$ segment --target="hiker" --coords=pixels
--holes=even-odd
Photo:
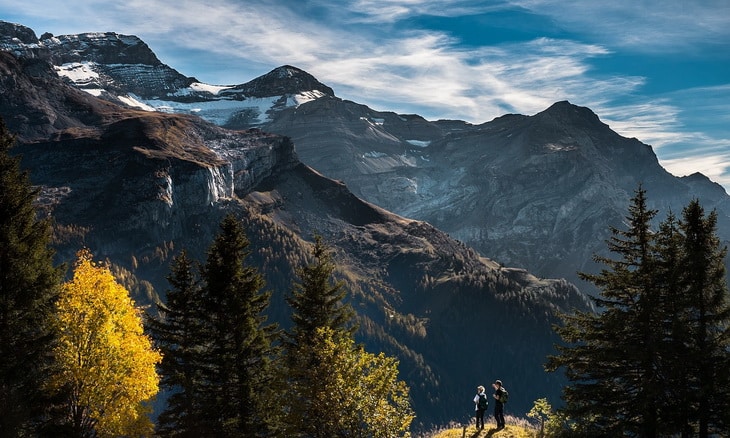
[[[481,385],[477,387],[477,393],[473,400],[475,404],[475,408],[476,426],[477,429],[484,429],[484,414],[487,409],[488,405],[488,399],[485,393],[485,387]]]
[[[505,427],[504,410],[504,395],[506,391],[503,387],[501,380],[496,380],[492,385],[495,390],[493,396],[495,400],[494,415],[495,419],[497,423],[497,429],[502,429]]]

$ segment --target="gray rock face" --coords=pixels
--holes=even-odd
[[[27,27],[19,24],[2,21],[0,21],[0,42],[7,47],[10,47],[14,45],[18,46],[23,44],[27,45],[38,44],[39,42],[34,31]]]
[[[50,51],[52,64],[62,67],[71,77],[74,71],[89,69],[88,76],[82,75],[79,83],[82,89],[98,91],[102,90],[110,96],[125,96],[131,94],[146,98],[154,98],[172,93],[191,84],[195,79],[186,77],[161,62],[145,43],[135,36],[124,35],[108,32],[106,33],[88,33],[76,35],[48,36],[39,42]]]
[[[640,184],[647,190],[651,208],[678,213],[695,196],[708,210],[717,209],[719,216],[719,233],[723,239],[730,240],[730,199],[721,187],[702,176],[679,178],[672,176],[661,167],[650,146],[616,134],[589,109],[561,101],[535,116],[508,115],[480,125],[440,121],[428,122],[418,118],[378,112],[334,98],[323,98],[283,112],[261,128],[291,136],[302,160],[329,176],[345,181],[350,189],[359,196],[396,213],[428,222],[490,257],[512,266],[520,266],[544,276],[565,278],[578,283],[577,271],[594,271],[592,255],[605,252],[605,242],[611,226],[621,227],[631,197]]]
[[[142,113],[135,118],[127,118],[103,127],[100,136],[75,136],[51,141],[22,144],[16,148],[23,157],[23,166],[34,170],[35,181],[42,185],[43,203],[61,221],[96,230],[86,238],[110,252],[130,252],[146,242],[174,241],[188,235],[187,225],[195,218],[207,215],[212,207],[231,201],[237,192],[243,196],[274,173],[287,171],[300,164],[289,139],[257,132],[233,132],[198,124],[194,118],[167,115],[163,118]],[[163,139],[183,133],[174,144],[166,144]]]

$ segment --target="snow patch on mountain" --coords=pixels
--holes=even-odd
[[[138,108],[147,111],[158,111],[155,108],[144,103],[139,100],[133,95],[129,95],[127,96],[117,96],[118,99],[129,106]],[[83,90],[89,92],[93,90],[85,90]],[[100,93],[104,90],[98,90]]]
[[[295,106],[296,107],[303,104],[317,99],[326,96],[327,94],[321,91],[317,90],[313,90],[311,91],[303,92],[295,95],[289,96],[287,100],[287,107]]]
[[[217,95],[223,90],[231,89],[234,86],[227,86],[211,85],[203,83],[197,82],[193,82],[189,88],[197,92],[207,92],[214,95]]]
[[[165,99],[142,99],[137,96],[130,96],[128,104],[144,110],[172,113],[195,114],[217,125],[226,125],[235,114],[244,112],[248,113],[252,124],[266,123],[269,119],[268,113],[282,97],[277,96],[265,98],[250,98],[243,100],[234,100],[224,99],[190,102],[183,102]]]
[[[97,83],[99,79],[99,74],[95,71],[94,66],[95,63],[89,62],[72,62],[70,63],[66,63],[59,66],[54,66],[55,70],[60,77],[64,77],[68,79],[73,83],[82,89],[86,85],[93,83]]]
[[[271,112],[295,107],[327,95],[320,91],[314,90],[293,95],[262,97],[240,97],[236,100],[226,96],[220,96],[221,92],[231,87],[215,86],[199,83],[195,83],[190,88],[178,90],[174,97],[183,97],[187,91],[194,95],[203,90],[217,96],[219,98],[208,100],[200,99],[192,102],[167,99],[142,99],[137,96],[131,96],[125,102],[132,106],[145,110],[173,113],[195,114],[210,122],[219,125],[225,125],[231,122],[235,117],[245,117],[249,125],[256,125],[271,122]]]

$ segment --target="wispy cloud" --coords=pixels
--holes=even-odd
[[[726,45],[730,39],[730,2],[723,0],[705,0],[697,1],[675,0],[617,0],[600,2],[576,0],[513,0],[513,4],[539,14],[543,14],[553,18],[564,27],[600,40],[608,45],[627,47],[643,52],[661,51],[678,52],[699,44],[719,44]]]
[[[355,21],[382,23],[394,22],[415,16],[430,15],[435,16],[450,17],[479,14],[513,7],[509,1],[491,0],[476,1],[472,0],[356,0],[351,3],[349,10],[354,13],[350,20]]]

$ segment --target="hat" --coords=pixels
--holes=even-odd
[[[501,380],[497,380],[496,379],[495,384],[502,386],[502,382]]]

